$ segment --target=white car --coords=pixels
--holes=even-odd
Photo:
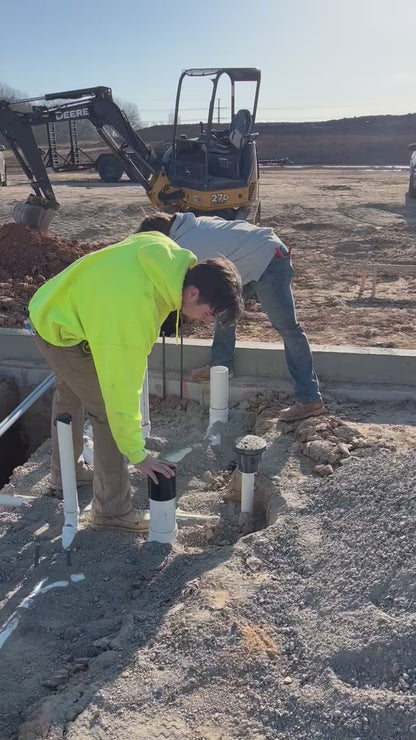
[[[4,153],[5,149],[4,145],[0,145],[0,185],[2,186],[6,186],[7,184],[7,174],[5,158]]]
[[[416,144],[414,143],[409,145],[408,149],[412,152],[410,161],[409,184],[409,188],[408,193],[410,198],[416,199]]]

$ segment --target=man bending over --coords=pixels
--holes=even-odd
[[[169,465],[146,453],[141,433],[140,400],[147,358],[159,334],[160,326],[172,311],[209,324],[219,315],[232,323],[237,320],[243,308],[241,279],[234,265],[226,259],[209,259],[198,264],[194,254],[160,233],[133,235],[118,243],[80,258],[39,288],[29,304],[30,321],[36,345],[55,373],[56,388],[53,400],[51,436],[52,442],[51,486],[58,491],[62,486],[56,428],[52,422],[58,413],[71,413],[76,472],[78,485],[93,481],[92,526],[98,529],[142,530],[148,527],[148,518],[133,506],[128,474],[128,462],[157,482],[156,472],[171,478],[173,471]],[[94,471],[82,462],[84,407],[90,419],[94,435]]]
[[[323,414],[325,410],[323,405],[309,344],[303,329],[297,321],[291,283],[294,272],[289,251],[271,228],[258,227],[243,221],[227,221],[218,217],[196,216],[191,213],[177,213],[173,215],[157,213],[144,219],[137,232],[158,231],[167,235],[183,248],[191,248],[199,260],[223,255],[234,263],[241,276],[246,297],[255,293],[274,327],[283,339],[287,367],[294,384],[295,402],[280,413],[280,420],[289,422]],[[235,324],[224,326],[220,317],[216,320],[209,365],[193,372],[192,380],[208,380],[210,366],[225,365],[232,372],[236,337]]]

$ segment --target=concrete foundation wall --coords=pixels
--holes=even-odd
[[[349,397],[373,399],[416,398],[416,351],[342,346],[320,346],[312,346],[316,370],[324,390],[343,393]],[[236,400],[257,390],[270,387],[290,392],[291,384],[286,368],[283,345],[268,343],[242,343],[237,343],[235,355],[235,378],[230,384],[230,396]],[[38,352],[31,336],[26,330],[0,329],[0,376],[13,375],[17,381],[21,398],[26,396],[49,372],[45,362]],[[208,362],[211,340],[184,339],[183,364],[185,373]],[[165,348],[165,361],[169,392],[179,392],[180,344],[173,339],[167,337]],[[162,386],[162,342],[158,339],[149,358],[150,391],[160,393]],[[207,395],[207,384],[199,385],[187,382],[184,395],[204,401]]]

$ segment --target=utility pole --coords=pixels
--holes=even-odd
[[[217,123],[220,124],[221,122],[221,114],[220,107],[221,99],[217,98]]]

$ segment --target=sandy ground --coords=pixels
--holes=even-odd
[[[35,496],[33,505],[1,513],[2,547],[0,557],[0,600],[4,622],[0,634],[0,737],[4,740],[110,739],[233,740],[394,740],[416,736],[416,684],[414,635],[416,626],[416,518],[415,495],[414,428],[390,424],[383,434],[383,420],[397,416],[397,405],[328,402],[330,415],[295,425],[280,425],[275,419],[285,399],[274,395],[249,399],[231,410],[229,423],[216,429],[222,436],[219,448],[206,439],[207,412],[194,402],[152,399],[152,433],[147,446],[165,457],[179,449],[190,448],[178,465],[177,490],[181,510],[221,516],[216,530],[204,525],[181,526],[174,549],[127,534],[91,531],[84,512],[69,564],[61,549],[62,503],[47,495],[49,441],[45,443],[22,468],[18,468],[5,491]],[[239,484],[235,466],[234,440],[244,431],[263,435],[268,445],[256,480],[256,519],[240,521]],[[137,505],[146,504],[146,482],[131,473]],[[325,479],[313,474],[315,466],[330,464],[335,472]],[[90,501],[91,490],[80,489],[81,509]],[[400,411],[414,419],[415,405],[408,402]]]
[[[326,396],[328,415],[306,423],[283,425],[276,418],[288,399],[278,392],[249,399],[231,410],[229,425],[219,428],[221,447],[214,447],[206,437],[207,411],[189,401],[151,399],[152,434],[147,447],[164,457],[180,448],[192,448],[178,464],[177,489],[181,509],[220,517],[218,526],[181,526],[175,548],[154,544],[134,535],[91,531],[85,512],[69,564],[61,550],[62,503],[47,495],[48,441],[14,475],[5,492],[36,496],[28,508],[1,511],[0,600],[2,611],[0,630],[0,740],[114,739],[171,740],[405,740],[416,737],[415,631],[416,627],[416,492],[414,403],[353,403],[335,396]],[[376,300],[357,298],[359,277],[357,262],[369,258],[412,262],[416,207],[405,205],[406,177],[401,171],[286,171],[262,174],[263,223],[271,224],[293,249],[297,277],[294,289],[300,318],[312,341],[414,348],[415,282],[411,275],[380,282]],[[62,207],[53,229],[61,238],[112,242],[131,232],[148,208],[141,189],[128,183],[113,187],[85,178],[75,181],[66,176],[55,189]],[[256,483],[256,517],[241,521],[234,448],[235,437],[245,433],[259,434],[268,442]],[[254,304],[240,331],[240,338],[273,339],[274,334]],[[10,220],[11,205],[29,192],[12,173],[10,187],[1,190],[0,224]],[[136,504],[147,505],[146,481],[132,472]],[[91,489],[80,491],[81,509],[91,500]]]
[[[296,274],[293,285],[298,315],[312,343],[323,344],[372,346],[416,349],[416,276],[411,274],[380,276],[375,299],[371,299],[371,279],[367,280],[366,290],[359,296],[360,268],[363,261],[414,264],[416,254],[416,201],[406,203],[407,172],[403,170],[313,169],[288,169],[261,172],[262,224],[271,226],[292,250]],[[91,173],[74,176],[70,174],[52,176],[52,182],[61,208],[49,231],[63,238],[104,243],[120,240],[136,229],[139,222],[150,209],[142,188],[127,181],[114,185],[102,183]],[[243,340],[274,341],[277,335],[256,301],[248,301],[246,316],[238,330],[238,338]],[[0,225],[10,221],[13,203],[25,199],[30,190],[23,176],[12,170],[9,180],[10,185],[0,190]],[[188,334],[209,337],[209,329],[189,327]]]

